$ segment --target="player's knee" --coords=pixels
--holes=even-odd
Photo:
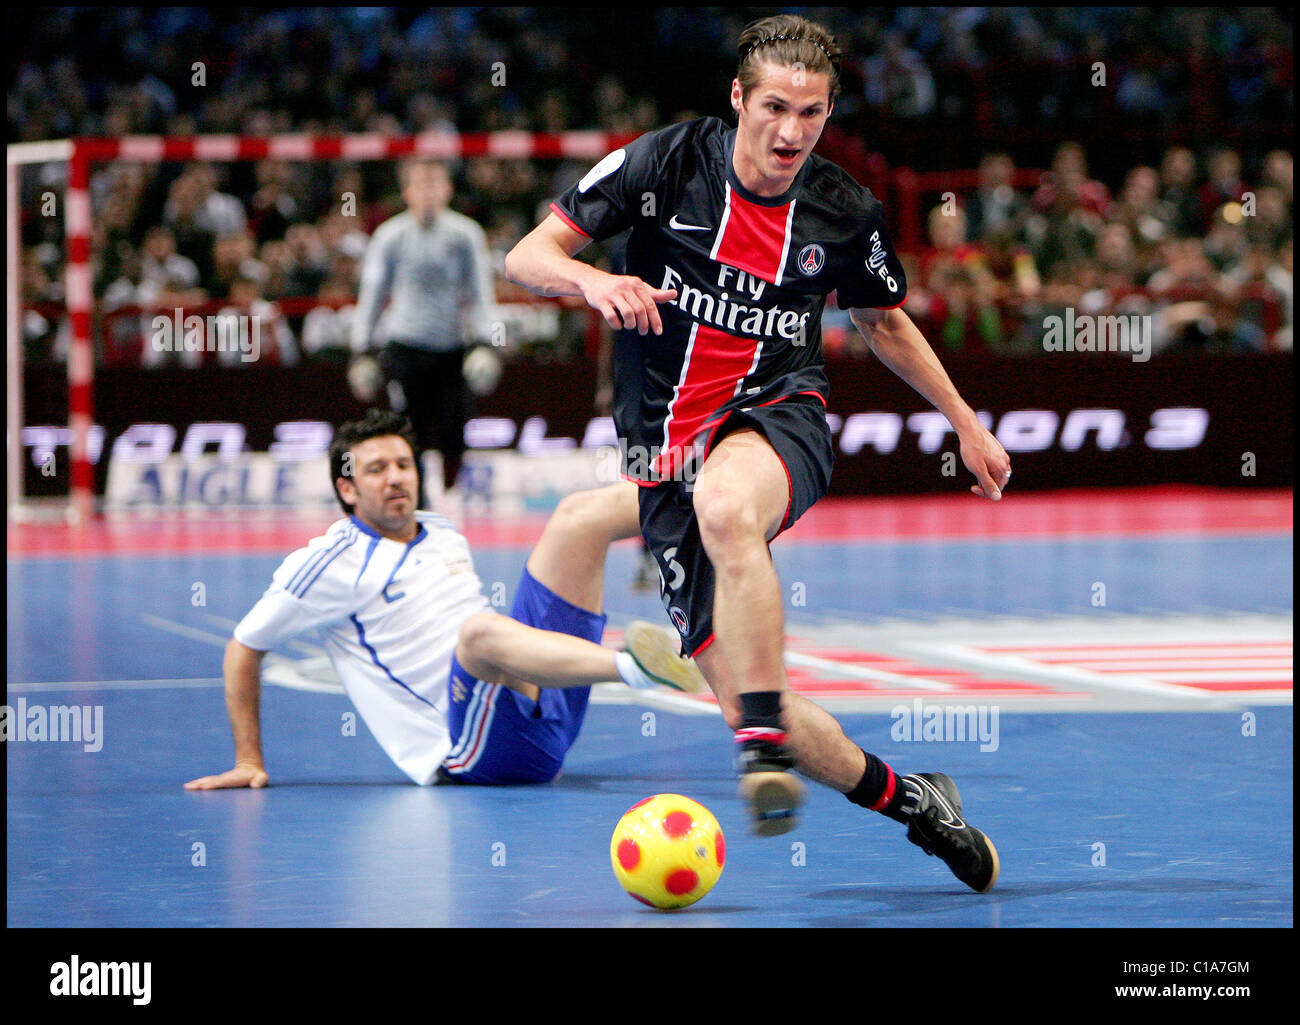
[[[489,657],[492,644],[501,631],[503,617],[493,611],[482,611],[471,616],[462,624],[459,633],[457,647],[457,658],[468,668],[467,662],[475,662]]]
[[[695,509],[702,540],[711,555],[722,556],[751,545],[756,540],[762,542],[761,529],[752,505],[743,494],[733,491],[718,491],[704,496],[696,496]]]
[[[548,528],[553,525],[556,529],[580,535],[586,534],[601,522],[601,507],[597,492],[589,491],[580,491],[568,494],[561,499],[551,517]]]

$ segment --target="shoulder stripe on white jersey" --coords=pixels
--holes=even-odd
[[[298,598],[304,597],[308,590],[325,571],[328,567],[334,561],[356,542],[356,534],[335,550],[329,557],[321,561],[319,566],[311,577],[301,584],[300,588],[295,593]]]
[[[327,546],[312,556],[293,576],[285,589],[300,596],[298,589],[306,578],[310,576],[317,566],[323,561],[328,559],[343,547],[350,545],[356,538],[356,528],[350,525]]]

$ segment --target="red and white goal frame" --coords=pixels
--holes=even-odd
[[[94,304],[91,267],[92,223],[90,176],[94,164],[116,161],[155,163],[175,161],[228,162],[272,159],[294,161],[377,161],[421,157],[450,160],[477,157],[512,159],[599,159],[636,136],[594,131],[546,133],[501,131],[482,133],[426,133],[408,136],[369,134],[326,136],[300,134],[260,137],[221,135],[183,137],[139,136],[70,139],[7,145],[7,257],[10,270],[7,285],[7,511],[11,519],[23,506],[22,393],[21,222],[19,176],[24,165],[62,163],[67,167],[64,207],[66,258],[65,280],[66,310],[71,330],[67,367],[71,466],[70,515],[84,523],[95,513],[94,474],[86,443],[93,420],[94,353],[91,333]]]

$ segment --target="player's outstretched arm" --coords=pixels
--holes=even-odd
[[[855,325],[881,361],[935,406],[949,421],[957,433],[963,462],[979,482],[970,489],[974,493],[998,501],[1011,475],[1010,459],[1002,446],[980,422],[967,403],[961,398],[931,347],[909,316],[901,309],[851,309],[849,314]]]
[[[591,241],[552,213],[506,255],[505,272],[509,279],[542,295],[581,297],[615,329],[636,328],[640,334],[662,334],[663,328],[657,304],[676,298],[676,290],[655,289],[636,276],[610,274],[572,258]]]
[[[260,739],[260,671],[265,652],[249,648],[233,638],[227,646],[223,663],[226,703],[235,743],[235,767],[224,773],[202,777],[186,783],[185,789],[198,790],[247,787],[258,788],[267,786],[270,780],[263,764]]]

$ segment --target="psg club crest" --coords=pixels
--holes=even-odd
[[[802,248],[798,255],[798,268],[804,276],[812,276],[818,273],[823,268],[825,261],[825,253],[823,247],[816,243],[812,243]]]
[[[676,606],[672,606],[668,609],[670,617],[680,633],[684,638],[689,632],[689,622],[687,617],[683,610]]]

